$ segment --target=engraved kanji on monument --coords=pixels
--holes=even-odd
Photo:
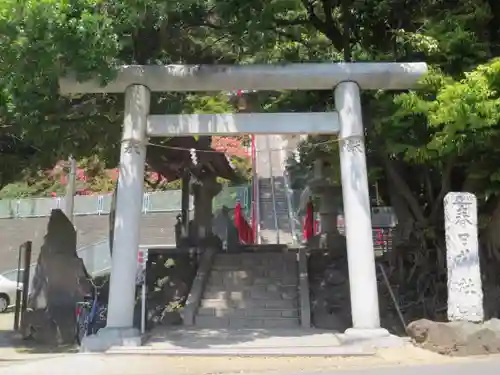
[[[477,208],[477,201],[474,194],[461,192],[449,192],[444,199],[445,225],[446,236],[448,288],[448,321],[461,321],[480,322],[484,320],[483,303],[483,297],[480,264],[478,249]]]

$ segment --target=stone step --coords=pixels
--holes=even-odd
[[[259,191],[260,194],[259,195],[260,197],[271,196],[273,191],[272,186],[260,186]],[[287,190],[275,186],[274,192],[276,197],[278,195],[287,197]]]
[[[205,291],[217,291],[226,293],[237,292],[241,292],[245,295],[253,294],[274,293],[278,292],[285,293],[289,293],[291,289],[297,286],[297,282],[298,274],[296,269],[290,268],[290,271],[286,271],[278,270],[274,272],[268,271],[268,275],[256,277],[242,281],[236,280],[229,280],[225,279],[221,281],[217,279],[208,280],[205,286]],[[260,281],[267,279],[267,284],[264,284]]]
[[[243,301],[251,299],[252,295],[250,291],[243,291],[235,289],[233,290],[226,290],[222,291],[214,287],[206,289],[203,296],[204,300],[223,301],[228,301],[228,304],[234,304],[239,302],[237,301]],[[285,300],[292,300],[298,298],[297,287],[293,286],[287,287],[280,287],[279,295],[277,298]],[[258,300],[268,300],[272,298],[261,298]]]
[[[260,228],[263,229],[268,229],[273,230],[282,229],[281,227],[284,225],[288,225],[290,224],[289,220],[287,215],[287,217],[278,217],[277,216],[276,221],[274,217],[270,218],[263,218],[260,222]],[[278,226],[277,228],[275,227]]]
[[[200,308],[229,309],[293,309],[298,309],[298,303],[297,299],[244,299],[240,300],[216,299],[207,299],[203,298],[200,305]]]
[[[195,325],[199,327],[214,328],[232,327],[237,328],[291,328],[299,326],[299,300],[298,285],[299,277],[298,273],[297,254],[293,252],[288,252],[286,246],[278,245],[257,246],[246,246],[245,252],[236,254],[217,254],[210,272],[195,320]]]
[[[272,197],[265,197],[261,196],[260,199],[259,204],[261,207],[264,206],[270,206],[274,204],[284,207],[288,208],[288,203],[286,197],[278,198],[280,197],[275,197],[275,200],[272,199]]]
[[[293,262],[296,260],[296,253],[290,252],[283,254],[283,252],[287,251],[287,246],[280,244],[264,244],[260,245],[244,245],[240,247],[245,251],[249,251],[262,253],[265,252],[275,252],[281,257],[287,257],[286,261]],[[267,254],[264,256],[274,255],[276,254]]]
[[[259,192],[261,195],[265,193],[266,194],[272,193],[273,189],[273,185],[271,184],[269,185],[259,185]],[[283,187],[278,186],[274,185],[274,190],[275,194],[281,194],[286,195],[288,190]]]
[[[261,210],[260,221],[268,220],[270,219],[274,220],[275,217],[274,210],[264,211],[266,210]],[[289,215],[287,211],[277,211],[276,213],[276,217],[277,219],[281,218],[282,220],[290,218],[289,217]]]
[[[263,318],[299,318],[299,309],[283,309],[247,308],[243,309],[239,308],[199,308],[198,312],[198,316],[228,317],[230,318],[235,317]]]
[[[225,280],[237,280],[242,281],[241,285],[245,285],[242,280],[247,280],[251,282],[256,279],[261,279],[273,276],[273,281],[280,281],[287,273],[294,274],[297,267],[297,265],[293,263],[289,263],[285,262],[281,263],[274,261],[276,264],[275,269],[269,269],[260,263],[253,263],[254,270],[241,271],[241,266],[233,265],[218,265],[212,269],[216,272],[213,276],[209,276],[208,283],[212,281],[221,283]],[[218,276],[218,272],[229,272],[232,274],[226,277],[222,276]],[[280,237],[285,237],[287,236],[280,232]],[[250,268],[253,265],[251,264],[245,266]],[[237,274],[241,273],[241,275]]]
[[[242,259],[237,262],[231,263],[226,261],[222,262],[216,261],[212,268],[214,275],[224,272],[229,272],[229,276],[232,278],[238,278],[243,279],[260,272],[263,272],[262,276],[266,278],[264,266],[284,266],[278,268],[285,268],[287,269],[294,265],[296,256],[292,253],[285,253],[283,254],[277,253],[278,256],[272,258],[268,257],[258,260],[247,259]],[[257,248],[254,252],[264,251]],[[280,259],[279,254],[284,258]],[[284,267],[288,265],[290,267]],[[281,236],[282,232],[279,233]]]
[[[293,251],[287,251],[287,247],[284,245],[278,245],[275,244],[271,245],[246,245],[245,248],[249,249],[253,248],[257,251],[260,253],[256,256],[255,252],[235,253],[221,253],[217,254],[214,260],[214,267],[221,265],[235,265],[266,264],[269,262],[280,262],[284,261],[289,262],[294,262],[296,259],[296,253]],[[240,269],[241,271],[245,271],[244,269]]]
[[[263,197],[261,196],[259,203],[260,207],[264,206],[266,207],[271,206],[275,204],[278,206],[281,206],[287,209],[288,209],[288,203],[286,197],[275,197],[275,200],[272,199],[272,197]]]
[[[225,328],[223,327],[232,328],[295,328],[299,326],[299,318],[266,318],[234,317],[197,316],[195,319],[196,326],[203,328]]]
[[[270,211],[274,211],[275,207],[274,207],[275,205],[277,211],[281,210],[284,212],[288,212],[288,204],[286,200],[281,201],[277,201],[275,202],[270,199],[268,200],[261,200],[259,204],[260,209],[262,210],[264,208],[269,210]]]
[[[259,202],[260,207],[265,206],[271,206],[275,204],[278,206],[284,207],[288,209],[288,202],[286,197],[284,195],[283,197],[275,196],[275,197],[274,201],[271,196],[267,197],[263,196],[261,196]]]
[[[208,299],[227,300],[234,301],[248,299],[258,294],[263,294],[271,288],[271,293],[279,292],[279,298],[286,299],[293,299],[298,297],[298,289],[297,285],[281,285],[281,281],[270,280],[263,286],[263,290],[256,293],[256,286],[245,286],[243,287],[236,285],[229,287],[226,282],[222,291],[220,286],[215,284],[207,285],[202,298]]]
[[[275,190],[280,190],[285,191],[288,189],[287,188],[284,182],[276,180],[276,177],[273,186],[273,183],[269,181],[259,181],[259,187],[262,189],[260,190],[264,189],[269,190],[274,186]]]

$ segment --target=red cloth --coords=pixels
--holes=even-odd
[[[306,211],[306,215],[304,221],[304,226],[303,231],[304,239],[307,241],[311,239],[314,235],[314,209],[313,204],[310,200],[307,204]]]
[[[235,225],[237,229],[240,243],[250,244],[254,244],[254,236],[253,231],[243,215],[242,212],[241,204],[238,202],[235,207],[234,218]]]
[[[234,213],[234,222],[240,236],[240,241],[241,239],[241,214],[241,205],[238,201],[235,206]]]

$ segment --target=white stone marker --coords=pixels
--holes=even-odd
[[[444,201],[448,280],[448,321],[461,321],[480,322],[484,320],[483,303],[483,297],[479,256],[478,251],[477,208],[477,200],[473,194],[462,192],[450,192],[445,196]]]

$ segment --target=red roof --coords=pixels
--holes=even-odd
[[[212,146],[215,150],[227,153],[230,156],[234,156],[242,158],[248,158],[250,155],[247,147],[243,146],[240,139],[233,137],[222,137],[212,136]]]

